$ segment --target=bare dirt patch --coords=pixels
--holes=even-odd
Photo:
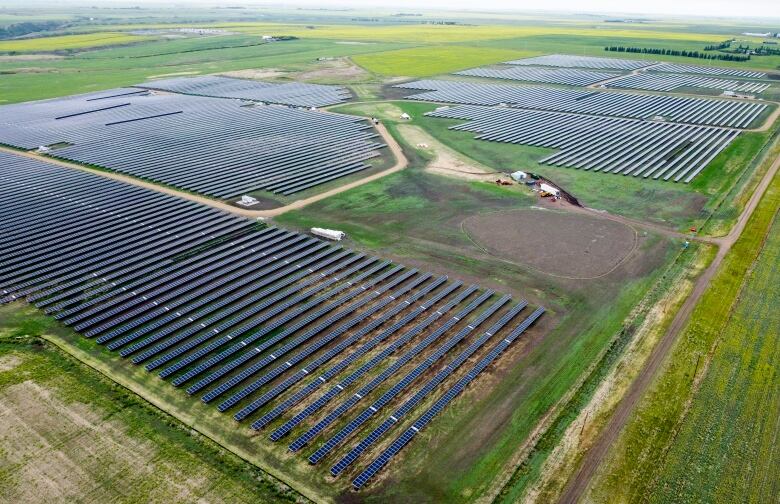
[[[490,254],[515,263],[525,265],[547,274],[568,278],[591,279],[606,275],[622,263],[635,248],[637,240],[636,230],[625,224],[595,217],[540,209],[531,208],[502,211],[471,216],[463,221],[462,228],[476,244]]]
[[[438,174],[467,180],[488,181],[494,181],[498,178],[507,179],[506,176],[461,155],[437,140],[418,126],[406,125],[399,125],[398,130],[409,143],[416,147],[433,155],[434,159],[426,166],[426,170]]]
[[[12,62],[30,61],[53,60],[64,59],[64,56],[60,55],[52,54],[21,54],[17,55],[0,55],[0,62]]]
[[[22,361],[18,356],[14,355],[5,355],[0,357],[0,372],[4,372],[9,371],[17,367]]]
[[[195,75],[201,73],[198,71],[183,71],[181,72],[177,72],[161,74],[149,76],[148,75],[147,79],[155,79],[165,77],[173,77],[180,76]]]
[[[292,75],[296,80],[307,81],[333,81],[336,83],[366,80],[371,76],[369,72],[354,63],[348,58],[337,58],[337,59],[321,61],[316,63],[312,68]]]
[[[269,79],[286,75],[286,72],[275,68],[263,68],[261,69],[248,69],[224,72],[218,74],[224,76],[237,78],[256,79]]]

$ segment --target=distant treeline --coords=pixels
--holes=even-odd
[[[747,45],[744,46],[740,43],[738,47],[733,47],[732,44],[736,40],[732,39],[719,43],[721,44],[706,46],[704,51],[718,51],[722,53],[733,54],[755,55],[759,56],[774,55],[780,55],[780,49],[771,47],[766,44],[775,45],[774,41],[764,42],[760,45],[753,46]]]
[[[28,34],[53,30],[60,28],[62,23],[51,21],[45,22],[24,22],[12,24],[2,27],[0,25],[0,39],[8,39],[23,36]]]
[[[729,39],[718,44],[705,46],[704,50],[709,51],[720,50],[729,48],[734,39]]]
[[[711,60],[736,61],[748,61],[751,55],[745,54],[723,54],[719,53],[713,54],[709,54],[695,50],[690,51],[684,50],[678,50],[654,48],[626,47],[620,46],[609,46],[604,48],[606,51],[631,53],[648,54],[668,56],[678,56]]]

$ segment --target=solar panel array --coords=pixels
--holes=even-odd
[[[272,425],[271,438],[276,441],[293,432],[296,451],[328,435],[327,452],[316,448],[317,460],[344,453],[349,439],[370,428],[366,418],[402,405],[397,417],[414,413],[423,396],[450,403],[455,386],[459,393],[475,375],[466,375],[464,365],[471,356],[489,364],[497,357],[496,348],[487,348],[488,341],[502,341],[502,352],[542,314],[542,307],[527,315],[526,301],[512,304],[510,297],[413,269],[286,230],[267,227],[204,206],[95,175],[12,154],[0,153],[0,303],[24,298],[77,331],[205,401],[260,430]],[[334,439],[334,427],[358,407],[363,411]],[[350,465],[372,454],[372,446],[364,446],[359,454],[350,455]],[[371,437],[374,442],[393,433],[396,421]],[[323,395],[314,394],[325,385],[330,389]],[[332,406],[338,396],[346,400]]]
[[[425,91],[407,97],[414,100],[491,106],[505,104],[520,108],[643,119],[658,117],[673,121],[694,124],[740,128],[749,126],[766,108],[766,104],[744,101],[614,92],[608,92],[503,84],[492,84],[439,80],[422,80],[396,85],[400,88]]]
[[[482,67],[455,72],[456,75],[491,78],[509,80],[534,82],[580,86],[586,86],[615,77],[618,74],[575,69],[552,68],[540,68],[520,66],[503,66],[501,67]]]
[[[651,71],[659,72],[678,73],[687,73],[711,75],[728,76],[751,78],[766,78],[765,72],[727,68],[704,66],[669,63],[661,63],[652,67]]]
[[[305,107],[322,107],[342,103],[352,97],[349,90],[340,86],[334,86],[293,82],[287,83],[275,83],[218,76],[207,75],[194,77],[182,77],[160,80],[155,80],[136,85],[137,88],[151,89],[193,95],[224,98],[232,98],[277,104]]]
[[[656,64],[652,61],[631,60],[627,59],[595,57],[554,54],[528,58],[507,62],[508,64],[519,65],[547,66],[577,68],[589,68],[619,70],[634,70]]]
[[[142,178],[219,198],[230,198],[254,191],[265,190],[284,195],[292,194],[369,168],[368,159],[377,156],[382,144],[371,140],[377,135],[367,121],[351,116],[276,106],[257,105],[245,106],[239,101],[183,95],[154,95],[134,89],[118,89],[105,92],[0,107],[0,143],[30,149],[43,145],[64,144],[51,151],[51,155],[72,161],[94,165]]]
[[[702,76],[696,76],[672,74],[649,73],[631,74],[611,81],[605,85],[612,88],[622,88],[639,89],[655,91],[672,91],[679,88],[688,87],[693,87],[726,90],[749,93],[761,93],[771,86],[767,83],[724,79]]]
[[[601,172],[656,179],[689,182],[739,134],[738,130],[670,123],[504,108],[471,106],[466,105],[435,111],[428,114],[433,117],[469,120],[464,124],[455,126],[450,129],[476,132],[478,139],[502,142],[524,144],[559,149],[556,153],[541,159],[541,163]]]

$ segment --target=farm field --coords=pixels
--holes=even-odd
[[[0,41],[0,52],[36,52],[59,51],[136,43],[152,40],[154,38],[128,34],[119,32],[101,32],[97,33],[58,36],[20,40]]]
[[[613,449],[609,461],[597,474],[590,487],[588,498],[598,502],[617,498],[624,502],[641,502],[649,494],[659,503],[670,498],[692,500],[746,499],[753,502],[770,501],[777,492],[777,444],[775,438],[778,426],[777,381],[777,306],[778,202],[780,198],[780,178],[775,177],[743,234],[724,263],[723,268],[697,306],[686,329],[662,371],[636,410]]]
[[[18,306],[10,305],[0,308],[0,441],[0,499],[4,501],[33,502],[72,500],[92,502],[123,501],[168,502],[181,499],[201,499],[213,502],[296,502],[296,496],[279,483],[174,419],[151,407],[143,400],[39,338],[40,334],[59,331],[47,319]]]

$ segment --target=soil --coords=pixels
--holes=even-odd
[[[220,73],[219,75],[236,78],[255,79],[268,79],[283,76],[287,74],[287,72],[273,68],[264,68],[260,69],[248,69],[224,72]]]
[[[18,356],[12,355],[6,355],[4,356],[0,356],[0,372],[6,372],[12,370],[18,366],[22,361]]]
[[[9,62],[32,61],[49,60],[53,60],[64,59],[64,56],[60,55],[52,54],[22,54],[18,55],[4,55],[0,56],[0,62]]]
[[[153,441],[131,437],[122,423],[106,412],[97,410],[81,402],[63,400],[55,390],[34,381],[27,381],[6,387],[0,394],[0,474],[12,476],[0,480],[0,502],[112,502],[137,496],[140,487],[151,501],[166,501],[193,502],[210,494],[212,482],[195,467],[185,474],[162,459]]]
[[[631,227],[622,223],[581,214],[566,213],[537,208],[511,210],[475,215],[464,220],[462,227],[475,243],[492,255],[556,276],[581,279],[590,279],[604,276],[619,266],[634,249],[637,242],[637,232]]]
[[[509,180],[503,173],[495,171],[462,156],[452,149],[446,146],[424,131],[421,127],[409,125],[399,125],[398,129],[402,136],[412,145],[435,156],[433,160],[425,166],[427,171],[438,174],[467,180],[486,181],[494,181],[498,178]]]
[[[318,62],[314,68],[291,75],[297,81],[310,81],[314,80],[321,81],[323,80],[332,81],[337,83],[359,81],[368,79],[371,75],[366,70],[352,62],[349,58],[339,58],[337,59]]]

